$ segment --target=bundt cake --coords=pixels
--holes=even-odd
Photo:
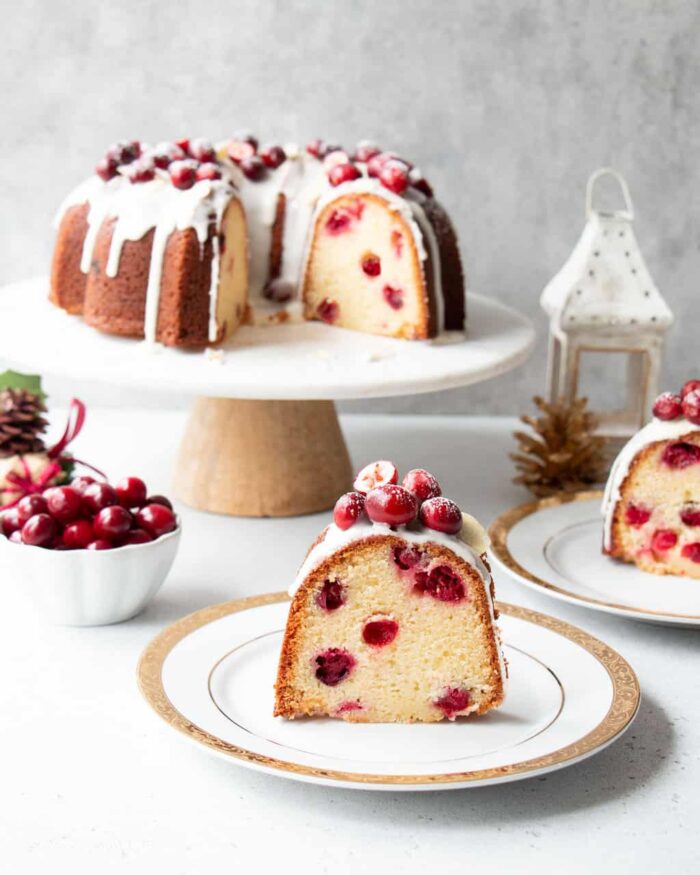
[[[264,324],[303,318],[366,332],[410,339],[432,338],[445,331],[463,331],[465,317],[464,282],[456,236],[447,215],[433,196],[430,186],[413,164],[361,142],[351,157],[344,150],[315,139],[302,151],[293,146],[261,148],[252,135],[239,135],[217,147],[204,140],[185,140],[148,147],[135,141],[113,144],[97,165],[95,175],[72,191],[60,209],[51,276],[50,301],[99,330],[182,347],[203,347],[225,341],[242,321]]]
[[[276,687],[275,715],[287,718],[324,715],[355,722],[433,722],[485,712],[502,704],[506,672],[496,622],[493,582],[485,554],[489,542],[482,527],[442,495],[436,479],[423,469],[410,470],[399,487],[396,466],[383,460],[366,467],[355,482],[356,491],[340,497],[334,509],[334,522],[325,529],[311,548],[289,592],[292,597],[280,658]]]
[[[653,409],[654,419],[631,438],[614,462],[606,487],[603,504],[604,526],[604,553],[619,560],[636,564],[642,570],[658,574],[674,574],[700,578],[700,380],[690,380],[683,387],[680,394],[664,393],[657,398]]]

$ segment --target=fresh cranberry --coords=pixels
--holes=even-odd
[[[37,494],[32,494],[23,497],[16,506],[17,510],[19,526],[17,527],[21,527],[33,516],[39,514],[44,514],[48,513],[48,504],[46,498]]]
[[[630,504],[625,508],[625,522],[629,525],[637,528],[642,526],[650,519],[652,511],[649,509],[640,505]]]
[[[683,469],[694,464],[700,463],[700,447],[690,443],[681,441],[667,445],[662,453],[661,460],[672,469]]]
[[[114,158],[104,157],[100,159],[95,167],[95,171],[98,176],[106,182],[118,175],[118,163]]]
[[[128,510],[120,506],[113,506],[102,509],[98,512],[93,521],[93,528],[98,540],[106,540],[114,543],[119,541],[126,536],[130,529],[132,524],[132,517]]]
[[[285,303],[292,299],[295,289],[294,284],[280,278],[276,278],[267,282],[263,290],[263,296],[267,299],[279,303]]]
[[[380,154],[381,150],[377,146],[366,140],[358,142],[353,155],[353,160],[365,163],[375,156]]]
[[[74,478],[69,485],[81,495],[83,495],[88,486],[89,486],[96,482],[95,479],[89,476],[82,476]]]
[[[138,477],[125,477],[116,484],[115,489],[119,502],[124,508],[141,507],[146,503],[147,493],[146,483]]]
[[[261,159],[258,156],[255,155],[241,160],[239,164],[241,170],[246,177],[252,181],[259,181],[265,175],[266,169],[265,165]]]
[[[328,233],[334,236],[346,232],[350,227],[353,220],[349,213],[341,209],[334,209],[329,216],[325,226]]]
[[[651,543],[652,549],[656,552],[664,552],[674,547],[678,540],[677,534],[671,530],[658,530],[654,532]]]
[[[399,195],[403,194],[408,186],[409,176],[409,168],[403,161],[392,159],[383,163],[379,172],[378,178],[382,185],[394,193]]]
[[[376,647],[383,647],[393,642],[398,634],[399,628],[398,623],[394,620],[386,618],[370,620],[364,625],[362,633],[363,639],[368,645]]]
[[[156,168],[166,170],[173,161],[184,160],[187,156],[187,152],[175,143],[160,143],[148,153]]]
[[[369,464],[362,468],[355,480],[353,485],[355,490],[360,493],[367,494],[371,490],[381,485],[390,484],[396,484],[398,481],[398,471],[396,467],[392,462],[385,460],[380,460]]]
[[[328,179],[332,186],[337,186],[343,183],[352,181],[361,177],[361,173],[355,165],[350,163],[344,163],[333,166],[328,172]]]
[[[213,145],[210,141],[200,138],[190,140],[189,147],[189,155],[196,160],[202,163],[209,163],[216,162],[217,158],[216,151]]]
[[[682,556],[696,563],[700,563],[700,543],[696,542],[684,545],[681,551]]]
[[[91,522],[83,519],[68,524],[65,528],[62,535],[62,542],[65,547],[69,549],[85,549],[95,538],[95,533]]]
[[[22,542],[28,545],[47,548],[53,545],[57,532],[56,523],[52,517],[45,513],[39,513],[29,519],[23,526],[21,530],[21,534]]]
[[[457,602],[463,600],[466,596],[465,586],[461,578],[447,565],[439,565],[432,568],[429,572],[421,571],[416,571],[414,575],[415,580],[414,592],[427,595],[439,601],[446,602]]]
[[[156,538],[161,536],[176,529],[177,523],[174,513],[168,508],[159,504],[151,504],[139,509],[135,515],[138,525]]]
[[[382,290],[383,297],[387,304],[394,310],[400,310],[403,306],[403,291],[400,289],[389,285],[385,285]]]
[[[700,425],[700,390],[693,390],[685,395],[682,402],[682,410],[684,415],[688,421],[696,425]]]
[[[418,510],[418,503],[415,496],[402,487],[394,484],[387,484],[372,489],[367,495],[365,505],[366,512],[372,521],[392,525],[402,525],[412,522],[416,517]]]
[[[469,707],[471,699],[470,691],[460,688],[446,688],[442,696],[434,701],[434,705],[445,713],[448,718],[453,718],[456,714],[465,710]]]
[[[277,145],[269,145],[261,149],[260,156],[265,166],[271,169],[275,169],[281,165],[286,159],[286,154],[283,148]]]
[[[83,506],[94,515],[104,508],[119,504],[117,495],[115,491],[109,484],[97,482],[88,486],[83,493]]]
[[[81,513],[83,505],[83,499],[80,493],[75,489],[70,486],[60,486],[51,488],[45,491],[44,495],[48,508],[48,512],[56,519],[63,523],[71,522],[79,517]]]
[[[427,180],[423,177],[418,168],[413,168],[409,174],[409,185],[429,198],[432,198],[434,193],[432,187]]]
[[[408,570],[418,565],[423,560],[423,554],[417,549],[412,547],[397,545],[392,549],[393,560],[398,567],[404,571]]]
[[[412,469],[403,478],[402,485],[409,491],[414,494],[419,501],[423,502],[429,499],[438,497],[442,494],[440,485],[435,477],[427,471],[423,469]]]
[[[680,512],[680,518],[684,525],[691,527],[695,527],[700,526],[700,505],[694,504],[689,504],[682,508]]]
[[[400,259],[402,255],[404,239],[402,233],[397,229],[393,229],[391,232],[391,245],[397,259]]]
[[[96,539],[88,544],[86,549],[95,551],[108,550],[112,549],[114,546],[110,541],[103,539]]]
[[[185,190],[189,189],[195,184],[196,178],[196,164],[189,160],[183,160],[181,161],[175,161],[170,164],[169,169],[170,180],[175,187],[181,190]]]
[[[155,504],[164,506],[172,511],[173,507],[172,503],[167,497],[162,495],[157,494],[152,496],[148,496],[144,504],[151,505]]]
[[[681,390],[680,394],[682,399],[687,395],[692,392],[700,390],[700,380],[696,379],[692,379],[685,382]]]
[[[357,522],[364,514],[365,496],[358,492],[350,492],[341,496],[337,501],[334,508],[333,516],[335,524],[342,530],[347,530]]]
[[[355,658],[346,650],[339,648],[330,648],[316,655],[315,662],[316,668],[315,675],[317,679],[327,686],[335,686],[349,676],[356,664]]]
[[[153,538],[149,533],[142,529],[133,529],[127,533],[126,537],[120,542],[122,546],[143,544],[153,542]]]
[[[680,396],[670,392],[666,392],[659,395],[655,400],[652,411],[655,417],[662,420],[673,420],[681,416],[682,412],[682,405]]]
[[[12,507],[0,514],[0,532],[9,538],[12,534],[14,532],[20,529],[22,524],[20,521],[17,507]]]
[[[337,302],[329,298],[325,298],[317,305],[317,313],[320,319],[328,324],[332,324],[337,320],[339,313],[339,306]]]
[[[462,518],[460,508],[450,500],[441,496],[427,499],[422,505],[420,511],[420,521],[426,527],[449,534],[455,534],[459,532],[462,526]]]
[[[131,183],[138,184],[152,181],[155,177],[155,165],[149,160],[145,158],[137,161],[130,165],[127,175]]]
[[[222,178],[222,172],[218,165],[212,162],[208,162],[200,165],[195,172],[196,181],[209,180],[214,181]]]
[[[336,709],[335,713],[340,714],[350,712],[363,710],[363,706],[361,704],[358,700],[346,700],[339,705]]]
[[[232,161],[239,164],[243,161],[256,155],[257,148],[257,144],[253,138],[249,139],[232,139],[227,145],[227,154]]]
[[[336,610],[346,603],[346,593],[345,588],[340,581],[334,580],[325,580],[322,587],[316,596],[316,604],[322,609],[331,612]]]
[[[381,274],[381,262],[380,257],[372,253],[367,253],[362,257],[361,264],[362,269],[367,276],[375,277]]]
[[[129,164],[136,160],[141,155],[141,149],[139,141],[119,141],[109,146],[106,152],[106,158],[115,160],[119,164]]]

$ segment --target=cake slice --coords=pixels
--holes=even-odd
[[[505,668],[500,649],[493,598],[493,582],[485,555],[488,542],[483,528],[442,495],[436,479],[420,468],[408,473],[399,487],[396,469],[389,461],[367,466],[355,482],[357,491],[342,496],[335,505],[334,521],[320,536],[308,554],[291,589],[292,600],[281,652],[276,688],[275,715],[289,718],[324,715],[355,722],[433,722],[484,713],[501,704],[504,694]]]
[[[685,384],[679,395],[664,393],[654,403],[654,419],[637,433],[620,452],[610,472],[603,503],[604,527],[603,553],[622,561],[636,564],[642,570],[657,574],[674,574],[700,578],[700,380],[691,380]]]

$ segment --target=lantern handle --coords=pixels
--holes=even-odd
[[[620,186],[625,202],[625,207],[630,220],[634,218],[634,213],[632,201],[627,183],[622,174],[613,168],[609,167],[602,167],[593,172],[589,177],[586,188],[586,201],[585,205],[586,213],[588,219],[594,211],[592,205],[593,192],[596,182],[602,177],[606,175],[611,175],[616,179]]]

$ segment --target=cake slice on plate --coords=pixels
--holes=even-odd
[[[342,496],[335,505],[334,521],[319,537],[308,554],[291,589],[292,600],[281,652],[276,688],[275,715],[288,718],[325,715],[356,722],[433,722],[484,713],[502,704],[506,674],[496,622],[493,582],[485,554],[489,542],[482,526],[444,497],[433,475],[419,468],[408,473],[400,487],[395,465],[382,461],[366,467],[355,480],[356,491]]]

